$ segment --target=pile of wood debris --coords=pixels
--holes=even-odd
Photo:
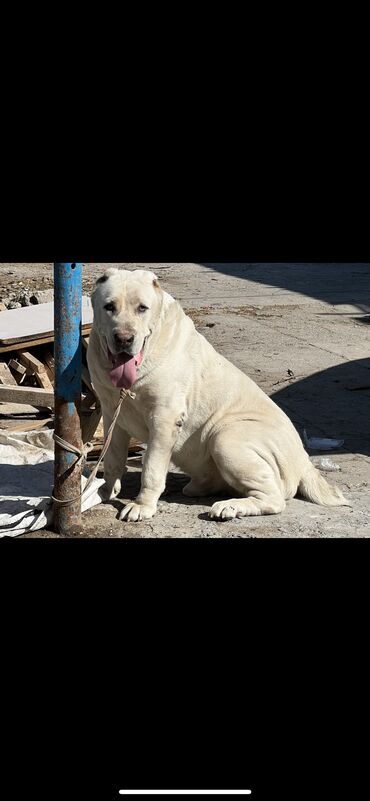
[[[0,428],[12,432],[29,431],[45,427],[54,428],[54,306],[52,302],[9,310],[5,310],[0,313]],[[82,334],[83,352],[81,414],[82,442],[92,442],[94,447],[89,454],[89,459],[94,460],[98,458],[103,442],[103,430],[100,404],[92,386],[86,360],[86,353],[89,335],[92,326],[93,314],[90,299],[84,296],[82,306]],[[129,452],[136,452],[141,444],[132,439]]]

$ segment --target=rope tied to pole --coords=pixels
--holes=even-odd
[[[57,498],[52,494],[51,497],[54,503],[62,508],[70,505],[83,498],[95,478],[101,463],[110,445],[113,433],[121,408],[123,402],[128,396],[135,400],[136,394],[123,388],[120,391],[120,397],[112,419],[112,422],[108,430],[99,459],[87,480],[84,490],[72,499],[61,500]],[[53,437],[54,440],[60,447],[78,456],[73,466],[82,459],[86,458],[87,454],[93,447],[91,443],[86,443],[82,450],[69,443],[54,432]]]

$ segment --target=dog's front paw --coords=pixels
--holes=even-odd
[[[124,520],[128,522],[136,522],[153,517],[156,511],[156,506],[152,506],[140,504],[134,502],[130,502],[121,511],[119,515],[119,519]]]

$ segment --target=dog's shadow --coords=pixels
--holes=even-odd
[[[190,477],[182,473],[169,472],[167,476],[165,489],[160,498],[170,505],[174,504],[178,505],[183,504],[189,506],[204,506],[211,507],[217,500],[229,498],[233,491],[231,490],[222,492],[216,495],[210,495],[198,497],[190,497],[183,495],[182,491],[186,484],[190,481]],[[141,481],[141,471],[132,472],[128,471],[122,482],[123,486],[121,491],[117,498],[109,503],[117,510],[117,520],[124,505],[136,498],[140,491]],[[198,519],[210,521],[208,512],[203,512],[198,515]]]
[[[237,495],[234,489],[230,487],[214,495],[191,497],[183,495],[182,491],[191,478],[183,473],[168,472],[166,480],[166,487],[159,500],[171,504],[191,506],[201,506],[210,509],[215,502],[228,499]],[[116,519],[119,520],[119,515],[126,504],[131,502],[136,498],[140,491],[141,485],[141,469],[133,471],[128,471],[122,481],[122,488],[120,493],[116,499],[109,501],[109,504],[116,509],[117,513]],[[199,521],[215,522],[222,524],[231,521],[227,519],[219,519],[211,521],[208,511],[202,511],[197,516]],[[307,500],[298,493],[294,500],[307,503]],[[139,460],[131,460],[131,466],[140,467]]]

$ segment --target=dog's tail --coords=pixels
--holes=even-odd
[[[326,480],[314,466],[313,464],[310,464],[308,469],[301,479],[298,488],[299,493],[305,498],[314,503],[327,506],[339,506],[343,505],[350,506],[350,504],[343,495],[340,489],[337,487],[330,486]]]

